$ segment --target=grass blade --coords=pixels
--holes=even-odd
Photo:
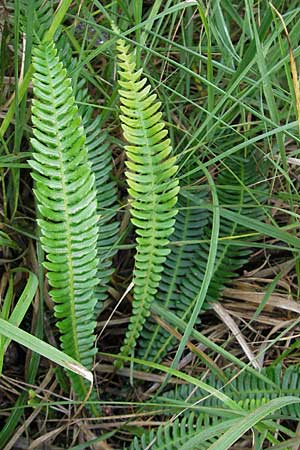
[[[68,370],[85,378],[89,383],[93,384],[93,377],[91,372],[89,371],[75,360],[64,353],[27,332],[0,318],[0,335],[1,335],[22,345],[57,364]]]

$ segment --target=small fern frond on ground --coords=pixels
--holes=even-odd
[[[126,166],[130,170],[126,172],[131,208],[132,222],[136,228],[137,238],[134,273],[134,293],[132,315],[121,354],[123,356],[131,355],[149,312],[150,305],[156,295],[166,257],[170,252],[168,245],[170,236],[174,230],[178,189],[178,181],[174,176],[177,170],[174,157],[170,157],[171,148],[164,122],[161,121],[162,113],[158,111],[161,105],[157,100],[156,94],[150,95],[150,88],[146,78],[142,78],[142,69],[136,71],[135,57],[123,40],[118,40],[119,76],[121,107],[122,114],[120,117],[125,138],[130,143],[125,148],[127,156]]]
[[[221,391],[241,406],[245,410],[252,410],[264,404],[273,399],[283,396],[293,396],[299,394],[300,374],[300,365],[292,365],[284,369],[280,363],[274,367],[263,368],[261,373],[274,383],[273,385],[267,383],[248,372],[244,371],[239,374],[236,370],[226,369],[225,372],[227,379],[231,381],[223,385],[222,381],[213,374],[211,374],[204,380],[207,384]],[[190,414],[190,407],[198,405],[199,407],[220,409],[224,407],[223,403],[217,398],[213,396],[208,397],[206,392],[190,384],[184,384],[175,389],[165,393],[160,399],[169,405],[173,403],[178,405],[178,412],[187,407],[187,414]],[[282,415],[291,420],[299,420],[300,416],[300,404],[292,404],[282,408],[278,414]],[[278,389],[274,388],[274,384],[278,385]],[[175,411],[172,407],[172,415]]]
[[[230,419],[224,420],[224,418],[208,416],[208,414],[194,415],[192,412],[190,415],[165,424],[160,425],[157,430],[146,431],[140,438],[135,437],[130,447],[130,450],[144,450],[148,448],[152,450],[180,450],[185,443],[189,440],[197,436],[197,447],[192,446],[188,448],[197,448],[197,450],[207,450],[226,429],[228,429],[237,419]]]
[[[168,415],[172,416],[177,413],[184,414],[181,418],[159,426],[157,430],[146,431],[139,437],[135,437],[129,450],[141,450],[145,448],[160,450],[164,449],[168,450],[179,449],[185,444],[187,448],[196,448],[200,450],[205,450],[234,423],[237,419],[232,418],[232,411],[227,410],[219,399],[214,396],[207,396],[207,392],[190,384],[183,384],[165,394],[157,399],[161,405],[165,403],[166,411],[170,410],[170,405],[173,405]],[[246,411],[252,411],[274,399],[284,396],[297,396],[299,392],[300,369],[298,365],[293,365],[285,369],[280,365],[264,369],[261,372],[278,386],[278,390],[246,371],[239,373],[235,370],[225,369],[226,378],[232,380],[224,385],[220,379],[215,374],[211,374],[204,380],[208,385],[222,392],[233,400]],[[298,421],[300,416],[300,406],[296,404],[291,404],[280,409],[276,414],[275,418],[289,420]]]
[[[97,283],[97,258],[96,253],[97,231],[96,194],[94,186],[95,182],[88,159],[83,129],[71,86],[71,80],[66,77],[66,71],[56,55],[54,43],[43,43],[34,50],[33,64],[35,71],[33,79],[34,95],[32,110],[32,117],[34,137],[31,142],[34,150],[33,158],[29,163],[33,170],[32,175],[35,181],[35,193],[41,218],[38,222],[41,232],[41,242],[47,257],[46,267],[49,283],[52,289],[50,293],[55,303],[55,315],[58,320],[57,324],[60,331],[63,350],[88,368],[92,368],[93,358],[95,353],[94,344],[95,337],[94,333],[95,323],[93,319],[95,303],[94,288]],[[72,376],[75,391],[81,398],[86,395],[86,388],[80,377]]]

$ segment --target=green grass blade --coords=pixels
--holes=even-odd
[[[203,389],[203,390],[219,399],[221,401],[229,408],[235,411],[239,412],[243,411],[241,407],[238,404],[218,390],[212,387],[198,379],[179,370],[174,369],[170,367],[165,366],[161,364],[151,362],[133,357],[127,357],[120,355],[111,354],[109,353],[99,352],[99,355],[115,358],[124,362],[128,361],[154,369],[159,370],[167,374],[167,375],[176,377]]]
[[[216,187],[210,174],[206,168],[203,169],[211,189],[213,206],[213,219],[211,236],[209,253],[204,277],[202,285],[194,306],[193,310],[175,356],[172,364],[172,368],[176,367],[181,357],[192,330],[195,324],[205,300],[206,295],[209,287],[210,281],[213,275],[215,261],[217,252],[220,223],[220,215],[218,197]]]
[[[62,0],[55,14],[51,25],[44,37],[43,42],[45,42],[52,39],[54,35],[61,23],[69,7],[73,0]],[[34,71],[32,64],[31,64],[28,69],[24,78],[19,88],[18,95],[18,104],[19,104],[27,91],[30,82]],[[1,125],[0,130],[0,138],[3,138],[6,131],[13,118],[15,111],[16,107],[15,103],[12,103],[9,108]]]
[[[220,214],[225,218],[231,221],[235,222],[248,228],[254,230],[263,235],[271,237],[279,240],[284,242],[290,246],[295,250],[300,248],[300,238],[294,236],[283,230],[279,226],[278,228],[273,225],[264,223],[257,220],[225,209],[226,208],[221,208]]]
[[[191,335],[194,339],[203,344],[208,348],[223,356],[224,358],[250,373],[268,384],[272,384],[276,390],[276,384],[261,374],[252,367],[248,365],[241,360],[230,353],[209,339],[197,330],[191,330]],[[185,331],[187,326],[184,320],[178,317],[173,313],[154,302],[151,306],[151,311],[168,322],[175,327],[178,327],[180,330]]]
[[[284,397],[272,400],[266,404],[258,408],[252,412],[242,419],[241,419],[239,423],[235,425],[225,432],[223,436],[216,441],[208,450],[227,450],[240,438],[249,430],[260,422],[268,416],[272,414],[277,410],[286,406],[292,404],[300,403],[300,399],[297,397],[288,396],[290,397]],[[189,442],[180,449],[183,450],[190,450],[194,448],[193,443]]]
[[[18,327],[21,323],[24,317],[29,308],[37,290],[38,284],[38,280],[35,274],[29,271],[28,272],[29,276],[25,287],[11,314],[8,320],[10,324]],[[4,348],[0,348],[0,355],[2,350],[5,352],[6,351],[10,341],[8,340],[4,340],[6,341],[2,344]],[[13,272],[21,271],[21,269],[18,269]]]
[[[0,318],[0,335],[1,335],[20,344],[44,357],[70,371],[84,378],[91,384],[93,383],[93,377],[91,372],[75,360],[64,353],[27,332]]]

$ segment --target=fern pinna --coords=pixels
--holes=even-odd
[[[147,83],[147,79],[142,77],[142,69],[136,71],[135,57],[123,40],[119,39],[117,45],[119,60],[119,91],[121,102],[121,118],[124,136],[130,145],[125,146],[127,157],[126,165],[128,169],[126,175],[129,188],[132,222],[136,228],[137,241],[134,272],[134,293],[132,314],[124,344],[121,350],[121,356],[131,355],[149,312],[150,305],[156,295],[166,257],[170,251],[168,247],[169,238],[172,233],[175,220],[178,189],[178,181],[174,176],[177,170],[175,163],[175,157],[170,157],[171,148],[164,122],[161,121],[162,113],[158,111],[161,105],[156,99],[156,94],[149,95],[151,88]]]
[[[52,288],[50,292],[55,304],[54,308],[58,326],[63,350],[87,367],[91,368],[95,352],[94,343],[95,338],[94,333],[95,323],[93,319],[95,302],[94,288],[97,283],[97,253],[96,249],[97,237],[97,226],[95,178],[92,173],[85,145],[85,138],[81,121],[72,91],[71,82],[66,75],[66,71],[59,60],[54,44],[47,42],[34,49],[33,63],[35,71],[33,79],[34,96],[32,110],[32,117],[34,137],[31,142],[34,150],[33,158],[29,163],[33,170],[32,176],[35,181],[35,193],[41,218],[38,222],[41,232],[41,242],[47,257],[46,267],[49,283]],[[75,392],[82,398],[86,395],[86,387],[81,377],[71,375]]]

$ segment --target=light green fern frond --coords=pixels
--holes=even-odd
[[[174,157],[170,157],[171,148],[164,122],[161,120],[162,114],[159,110],[161,103],[157,101],[157,94],[150,95],[151,86],[147,84],[147,79],[142,77],[142,69],[137,71],[134,54],[129,52],[129,48],[123,40],[119,40],[117,45],[119,60],[119,78],[122,115],[120,117],[125,138],[130,143],[125,148],[127,156],[126,166],[130,170],[126,172],[131,208],[132,222],[136,228],[137,241],[134,272],[134,287],[133,310],[124,344],[121,350],[123,356],[131,355],[149,312],[150,305],[156,295],[166,257],[170,251],[168,247],[170,236],[174,230],[174,217],[177,213],[176,206],[179,188],[178,181],[174,176],[177,170]]]
[[[58,320],[57,324],[60,331],[63,350],[87,367],[91,368],[95,352],[94,345],[94,325],[93,316],[95,303],[94,288],[96,284],[97,262],[96,251],[97,233],[96,196],[94,185],[95,181],[88,159],[83,129],[72,91],[71,82],[66,76],[66,71],[56,55],[54,43],[43,43],[34,50],[33,64],[35,70],[33,81],[34,98],[32,109],[32,117],[34,137],[31,142],[34,150],[33,158],[29,163],[33,170],[32,175],[35,181],[35,193],[41,218],[38,222],[41,230],[41,242],[47,256],[48,282],[52,288],[50,292],[55,304],[55,315]],[[75,391],[81,397],[86,395],[86,387],[79,376],[72,377]]]

